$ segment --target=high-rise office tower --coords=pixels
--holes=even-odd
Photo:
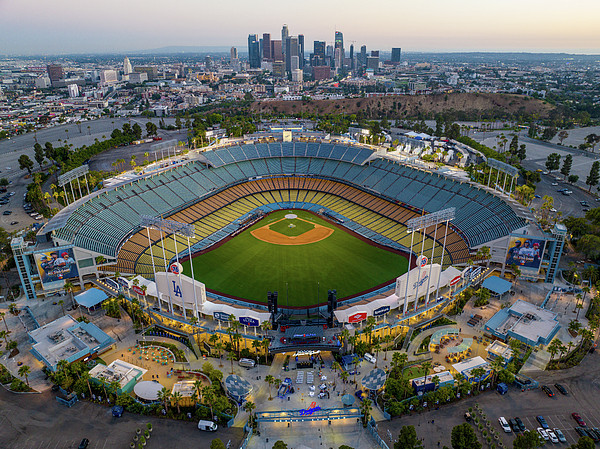
[[[342,52],[341,48],[335,48],[334,51],[334,67],[337,69],[342,68],[343,62],[342,56]]]
[[[238,52],[236,47],[231,47],[230,52],[230,62],[234,62],[238,60]]]
[[[282,45],[282,41],[280,40],[271,40],[271,56],[274,62],[275,61],[284,61]]]
[[[375,57],[379,58],[379,53],[381,53],[377,50],[372,50],[371,53],[371,57]]]
[[[367,49],[366,45],[362,45],[364,46],[361,46],[360,60],[361,64],[366,65],[366,60],[367,56],[366,51],[367,53]]]
[[[313,52],[315,56],[319,56],[323,58],[325,57],[325,54],[326,42],[322,41],[314,41],[313,48]]]
[[[285,53],[286,71],[291,71],[291,58],[294,56],[299,56],[298,51],[298,38],[294,36],[291,36],[286,39],[286,43],[285,48],[286,48]]]
[[[206,55],[205,58],[205,67],[208,71],[209,70],[213,67],[213,63],[212,59],[210,55]]]
[[[282,28],[281,36],[282,48],[283,55],[285,56],[286,48],[286,43],[287,39],[289,36],[289,30],[287,24],[284,24]]]
[[[349,54],[350,60],[350,67],[352,71],[355,67],[354,66],[354,46],[352,43],[350,46],[350,56]]]
[[[299,69],[300,63],[299,56],[292,56],[291,59],[291,70],[292,72],[295,70]]]
[[[393,64],[397,64],[400,63],[401,59],[401,48],[392,48],[391,57],[391,61]]]
[[[261,59],[260,56],[260,45],[258,40],[258,36],[255,34],[250,34],[248,37],[248,53],[250,68],[260,68],[261,64],[260,63]]]
[[[47,70],[48,76],[50,79],[52,85],[56,83],[58,81],[64,78],[64,74],[63,70],[62,65],[58,64],[49,64],[51,65],[47,65]]]
[[[263,40],[263,44],[262,49],[263,47],[262,59],[269,61],[273,60],[272,59],[271,52],[271,42],[270,35],[269,33],[265,33],[264,32],[262,42]]]
[[[298,47],[299,65],[298,69],[303,69],[304,67],[304,36],[305,35],[302,34],[298,35]]]
[[[333,46],[331,45],[327,45],[326,48],[326,56],[333,57],[334,52],[333,51]]]
[[[340,49],[339,57],[341,61],[340,68],[343,64],[344,58],[345,57],[344,52],[343,33],[336,30],[335,35],[335,42],[334,49]]]
[[[133,70],[132,66],[128,57],[126,56],[124,59],[123,69],[124,71],[124,75],[128,75],[133,72]]]

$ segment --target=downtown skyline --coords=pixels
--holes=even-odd
[[[451,4],[433,0],[412,4],[402,4],[386,0],[370,6],[347,1],[343,7],[313,2],[304,2],[301,10],[287,10],[271,0],[259,0],[250,4],[237,0],[223,4],[190,4],[182,0],[172,1],[167,9],[162,2],[152,0],[142,3],[125,4],[110,0],[103,2],[102,9],[86,7],[72,0],[58,0],[50,4],[33,0],[27,9],[16,3],[0,2],[0,54],[15,55],[134,52],[171,46],[244,47],[249,33],[268,32],[277,35],[285,22],[293,34],[302,32],[310,44],[315,40],[333,41],[335,30],[343,32],[347,42],[353,41],[383,50],[398,46],[409,52],[523,52],[600,54],[600,37],[595,28],[595,19],[600,16],[600,3],[591,1],[575,0],[566,6],[538,1],[527,2],[507,1],[501,5],[476,3],[470,0],[460,0]]]

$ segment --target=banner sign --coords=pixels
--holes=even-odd
[[[380,316],[385,314],[389,312],[390,310],[390,306],[383,306],[378,308],[373,311],[373,316]]]
[[[137,294],[143,296],[145,296],[145,294],[141,287],[134,285],[130,288]]]
[[[157,272],[155,279],[156,284],[159,295],[162,295],[161,300],[166,301],[170,301],[174,304],[192,310],[195,306],[196,299],[199,307],[206,302],[206,292],[205,285],[199,281],[195,281],[189,277],[184,275],[180,275],[168,272]]]
[[[299,413],[302,416],[307,415],[311,415],[315,412],[321,410],[321,407],[317,406],[316,403],[317,402],[312,402],[309,408],[300,410]]]
[[[424,268],[414,268],[409,272],[397,278],[395,294],[400,298],[404,298],[406,296],[409,300],[413,300],[418,291],[419,296],[426,296],[428,284],[430,293],[437,288],[437,281],[440,274],[441,268],[439,264],[426,265]],[[441,288],[446,285],[440,284]]]
[[[519,268],[525,268],[537,271],[539,270],[545,247],[545,241],[529,237],[519,237],[511,236],[506,261],[506,265],[516,264]]]
[[[213,318],[220,321],[229,321],[229,317],[230,315],[224,312],[216,311],[214,312],[213,313]]]
[[[365,312],[359,312],[349,316],[348,321],[350,323],[358,323],[367,319],[367,313]]]
[[[34,256],[40,278],[44,289],[54,289],[62,287],[67,279],[79,276],[78,269],[74,256],[72,247],[65,249],[55,249],[40,253],[35,253]]]
[[[250,327],[257,327],[260,325],[259,320],[256,319],[251,317],[239,317],[239,322],[243,325]]]
[[[456,276],[456,277],[452,279],[449,283],[450,286],[453,286],[460,282],[461,278],[461,276]]]

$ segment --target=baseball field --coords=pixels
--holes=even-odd
[[[359,293],[380,284],[391,281],[407,271],[408,261],[404,256],[372,245],[306,211],[294,210],[274,212],[219,247],[193,258],[195,277],[210,289],[229,295],[266,303],[268,291],[278,291],[280,306],[307,306],[326,301],[328,289],[336,289],[340,298]],[[183,264],[185,274],[191,276],[190,261]]]

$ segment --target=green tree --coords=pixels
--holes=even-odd
[[[562,145],[564,140],[568,137],[569,134],[568,133],[566,130],[562,130],[557,134],[560,145]]]
[[[570,173],[572,166],[573,159],[571,154],[568,154],[563,161],[563,165],[560,171],[560,172],[564,177],[565,181],[566,180]]]
[[[418,437],[414,426],[410,425],[408,426],[402,426],[398,435],[397,441],[394,442],[393,449],[420,449],[423,447],[421,441]]]
[[[168,404],[171,397],[171,392],[165,387],[164,387],[158,392],[157,396],[159,401],[163,402],[164,407],[167,412],[168,410]]]
[[[372,401],[367,398],[363,399],[363,400],[360,405],[360,409],[363,415],[363,425],[366,426],[369,420],[371,411],[372,411]]]
[[[593,133],[588,135],[584,138],[584,140],[588,146],[592,147],[592,152],[594,152],[595,146],[599,141],[600,143],[600,136],[597,135]]]
[[[279,440],[275,442],[273,446],[273,449],[287,449],[287,444],[280,440]]]
[[[148,121],[145,126],[146,126],[146,130],[147,136],[157,135],[157,130],[158,130],[156,125],[150,121]]]
[[[513,449],[533,449],[544,446],[544,441],[540,435],[536,432],[527,430],[521,434],[517,435],[513,442]]]
[[[42,169],[44,160],[45,158],[45,154],[43,148],[40,144],[36,142],[34,146],[34,149],[35,153],[34,157],[36,161],[40,167],[40,169]]]
[[[548,346],[547,351],[551,354],[551,358],[550,360],[551,362],[554,357],[554,356],[560,352],[560,349],[562,345],[562,342],[557,338],[555,338]]]
[[[136,140],[138,140],[142,138],[142,132],[143,132],[141,127],[138,123],[134,123],[132,130],[134,136]]]
[[[577,175],[569,175],[568,179],[567,179],[569,183],[574,184],[579,180],[579,176]]]
[[[600,161],[595,161],[592,165],[590,172],[585,182],[589,187],[588,191],[592,191],[591,190],[592,187],[597,185],[600,180]]]
[[[271,388],[275,380],[275,379],[272,375],[268,375],[265,377],[265,381],[268,383],[269,387],[269,400],[272,400]]]
[[[551,171],[558,170],[560,166],[560,155],[556,153],[552,153],[548,155],[545,165],[547,169],[547,170]]]
[[[25,154],[23,154],[18,158],[19,167],[21,170],[26,169],[28,172],[30,176],[34,165],[33,161]]]
[[[30,367],[26,365],[22,365],[19,369],[18,371],[18,375],[21,377],[24,377],[26,380],[27,385],[29,386],[28,377],[28,376],[31,372],[31,371]]]
[[[226,449],[226,447],[225,445],[220,438],[213,439],[210,445],[210,449]]]
[[[477,436],[475,432],[469,423],[464,423],[459,425],[452,428],[452,432],[450,438],[452,445],[452,449],[481,449],[481,443],[477,440]]]

